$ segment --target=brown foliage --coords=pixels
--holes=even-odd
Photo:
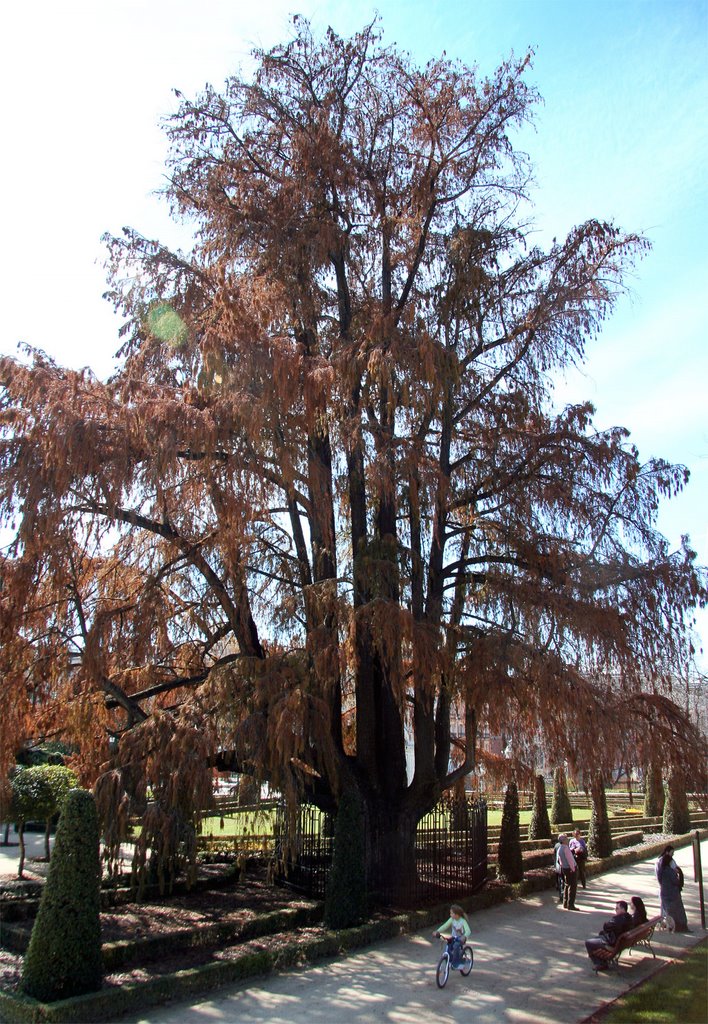
[[[419,814],[471,769],[477,721],[517,737],[519,764],[526,736],[581,766],[596,748],[625,750],[624,714],[635,716],[637,740],[701,760],[701,740],[668,699],[665,686],[686,659],[692,607],[705,601],[705,580],[689,548],[671,553],[656,529],[657,503],[682,488],[687,472],[657,459],[642,463],[622,428],[597,432],[589,404],[552,412],[548,372],[580,361],[646,241],[598,220],[587,221],[547,251],[531,246],[522,212],[530,172],[510,141],[511,130],[529,118],[536,98],[524,79],[531,57],[505,62],[489,80],[443,57],[419,68],[367,28],[350,40],[312,38],[307,22],[297,20],[293,40],[258,56],[253,80],[233,79],[181,104],[166,126],[171,146],[166,199],[196,227],[194,248],[184,256],[130,231],[108,242],[111,297],[126,316],[121,364],[111,381],[62,369],[40,352],[1,362],[0,514],[16,535],[4,559],[0,633],[4,660],[1,768],[50,713],[53,730],[69,729],[95,767],[107,761],[106,734],[118,738],[120,777],[105,776],[106,807],[134,803],[169,771],[192,778],[185,791],[196,804],[207,796],[189,744],[207,759],[270,779],[291,797],[306,788],[321,803],[334,802],[346,778],[360,787],[374,830],[380,809]],[[149,834],[172,857],[176,837],[158,815]],[[406,777],[405,728],[413,736],[415,773]],[[451,714],[465,723],[452,754]],[[178,796],[165,792],[160,807],[172,808]]]

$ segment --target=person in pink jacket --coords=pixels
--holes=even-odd
[[[563,876],[563,905],[565,909],[575,910],[575,900],[578,877],[577,864],[574,856],[568,845],[568,837],[564,834],[560,834],[556,854],[556,871]]]

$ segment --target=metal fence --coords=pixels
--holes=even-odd
[[[290,811],[282,804],[277,811],[274,832],[276,869],[274,878],[277,883],[316,899],[324,899],[327,879],[332,859],[333,847],[334,816],[311,805],[299,805],[295,812]]]
[[[416,836],[416,872],[403,880],[396,873],[394,864],[384,878],[367,878],[369,889],[376,892],[380,902],[391,905],[418,906],[461,897],[480,888],[487,878],[487,806],[485,801],[466,798],[440,803],[419,823]],[[324,899],[333,852],[334,816],[305,804],[292,816],[283,807],[278,811],[275,830],[276,881],[314,899]]]

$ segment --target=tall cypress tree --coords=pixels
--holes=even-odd
[[[527,196],[528,157],[515,149],[514,131],[527,124],[537,103],[529,53],[508,58],[488,78],[442,55],[424,66],[382,38],[375,22],[346,39],[297,19],[285,42],[255,52],[249,71],[180,101],[168,119],[168,207],[191,227],[186,254],[127,230],[108,242],[109,294],[124,323],[120,363],[110,381],[59,366],[39,353],[0,359],[2,434],[0,523],[18,547],[3,563],[3,708],[23,708],[0,728],[0,778],[22,736],[39,734],[49,709],[61,731],[72,724],[76,705],[72,673],[46,686],[45,664],[66,658],[66,635],[56,624],[69,577],[92,632],[90,699],[102,700],[128,679],[160,680],[161,699],[132,695],[121,745],[100,784],[114,819],[127,790],[138,798],[155,775],[174,778],[174,800],[146,802],[142,827],[165,873],[174,865],[181,823],[199,815],[208,766],[290,779],[295,766],[309,798],[333,802],[347,784],[360,790],[372,878],[388,872],[406,890],[415,877],[416,827],[454,780],[474,767],[476,721],[487,715],[513,736],[532,726],[544,746],[578,729],[578,677],[596,711],[581,741],[588,750],[604,737],[613,759],[622,745],[616,717],[639,690],[650,692],[655,651],[669,644],[683,670],[691,608],[703,599],[706,583],[690,552],[668,563],[654,520],[658,500],[684,486],[685,470],[662,462],[660,472],[646,472],[621,430],[595,430],[587,403],[556,409],[547,367],[575,367],[609,313],[646,241],[591,216],[542,251],[517,203]],[[676,707],[645,701],[646,725],[696,764],[692,725]],[[626,669],[612,689],[576,657],[612,631],[613,655]],[[499,636],[553,629],[548,587],[560,616],[562,643],[499,643]],[[104,749],[102,714],[76,733],[84,761]],[[205,701],[181,701],[184,658],[191,677],[208,676]],[[446,748],[458,713],[464,757],[452,771]],[[469,623],[482,656],[475,685],[469,685]],[[173,769],[173,724],[191,744]],[[553,693],[553,714],[535,714],[542,693]],[[407,744],[415,743],[415,784],[408,781]],[[633,629],[615,628],[627,605],[633,609]],[[207,606],[210,633],[220,644],[203,643]],[[273,644],[271,621],[288,622]],[[601,525],[590,553],[589,523]],[[33,645],[44,655],[26,663]]]
[[[513,883],[520,882],[523,878],[523,860],[521,848],[519,828],[519,804],[517,784],[512,780],[507,787],[504,803],[499,844],[498,865],[500,879]]]
[[[567,790],[567,786],[565,770],[563,766],[557,766],[554,772],[554,786],[553,797],[550,814],[551,820],[554,824],[566,824],[573,821],[572,809]]]
[[[591,785],[592,808],[587,840],[588,852],[589,856],[600,858],[609,857],[612,853],[612,841],[603,775],[601,771],[596,771],[593,775]]]
[[[676,766],[672,766],[669,772],[667,782],[667,792],[663,815],[663,831],[668,834],[684,834],[690,831],[691,826],[685,776],[682,770]]]
[[[651,762],[647,767],[645,777],[645,782],[643,812],[644,816],[649,817],[655,817],[663,814],[664,810],[665,800],[661,769],[657,762]]]
[[[533,840],[551,838],[551,828],[546,799],[545,782],[543,776],[540,774],[536,776],[532,814],[528,831],[528,839]]]
[[[52,1001],[99,990],[102,984],[103,966],[101,948],[99,831],[95,804],[91,793],[72,788],[64,800],[47,879],[25,959],[21,984],[22,991],[42,1001]]]

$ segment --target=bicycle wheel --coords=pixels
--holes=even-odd
[[[449,954],[445,953],[441,957],[437,966],[436,977],[437,986],[442,989],[446,984],[449,976],[450,966]]]
[[[466,944],[462,952],[462,959],[460,967],[460,972],[463,976],[467,977],[470,973],[472,969],[474,961],[474,957],[472,947]]]

